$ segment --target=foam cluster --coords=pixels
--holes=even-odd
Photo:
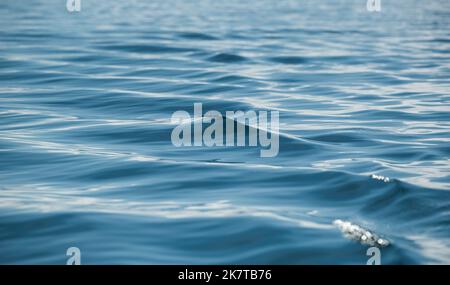
[[[389,241],[380,237],[376,234],[370,231],[352,223],[347,221],[343,221],[338,219],[333,222],[334,225],[338,227],[345,237],[349,239],[358,241],[363,244],[371,246],[384,247],[389,245],[390,243]]]

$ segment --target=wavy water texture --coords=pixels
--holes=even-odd
[[[0,264],[65,264],[67,247],[80,247],[83,264],[203,264],[207,263],[346,264],[366,264],[368,247],[380,247],[382,264],[450,263],[450,5],[448,1],[382,1],[381,13],[369,13],[363,0],[333,1],[191,1],[103,1],[83,0],[81,13],[67,13],[64,1],[22,1],[4,0],[0,2],[0,134]],[[203,111],[280,111],[279,154],[273,158],[260,158],[260,147],[174,147],[171,142],[172,113],[181,109],[193,114],[194,103],[203,103]]]

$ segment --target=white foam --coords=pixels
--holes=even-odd
[[[377,180],[380,180],[387,183],[388,182],[390,182],[390,178],[388,177],[383,176],[379,175],[376,175],[374,174],[370,177]]]
[[[349,239],[358,241],[362,244],[373,246],[384,247],[389,245],[390,243],[389,241],[380,237],[376,234],[370,231],[350,222],[337,219],[332,223],[339,228],[345,237]]]

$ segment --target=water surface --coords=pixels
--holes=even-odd
[[[336,225],[337,220],[365,229],[390,243],[381,248],[382,264],[450,263],[450,3],[446,1],[382,1],[381,13],[368,13],[365,1],[205,1],[103,1],[83,0],[81,13],[67,13],[64,1],[23,1],[3,0],[0,4],[0,136],[0,264],[65,264],[67,247],[80,247],[83,264],[212,264],[216,263],[289,264],[366,264],[369,245],[357,234]],[[259,147],[175,148],[170,141],[172,113],[181,109],[191,113],[196,102],[203,103],[205,110],[231,111],[268,110],[280,111],[280,152],[275,158],[261,158]]]

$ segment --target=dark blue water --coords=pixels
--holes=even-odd
[[[67,13],[65,1],[27,1],[6,0],[0,1],[0,208],[0,264],[66,264],[68,247],[78,247],[82,252],[81,264],[194,263],[366,264],[368,247],[380,246],[382,264],[429,263],[450,263],[450,1],[382,1],[381,13],[368,13],[365,0],[339,1],[186,1],[178,0],[144,1],[105,1],[83,0],[81,13]],[[172,113],[181,109],[191,113],[197,101],[207,110],[277,110],[280,114],[280,149],[277,157],[261,158],[259,147],[174,147],[170,141]],[[377,237],[373,242],[360,234],[361,230]]]

